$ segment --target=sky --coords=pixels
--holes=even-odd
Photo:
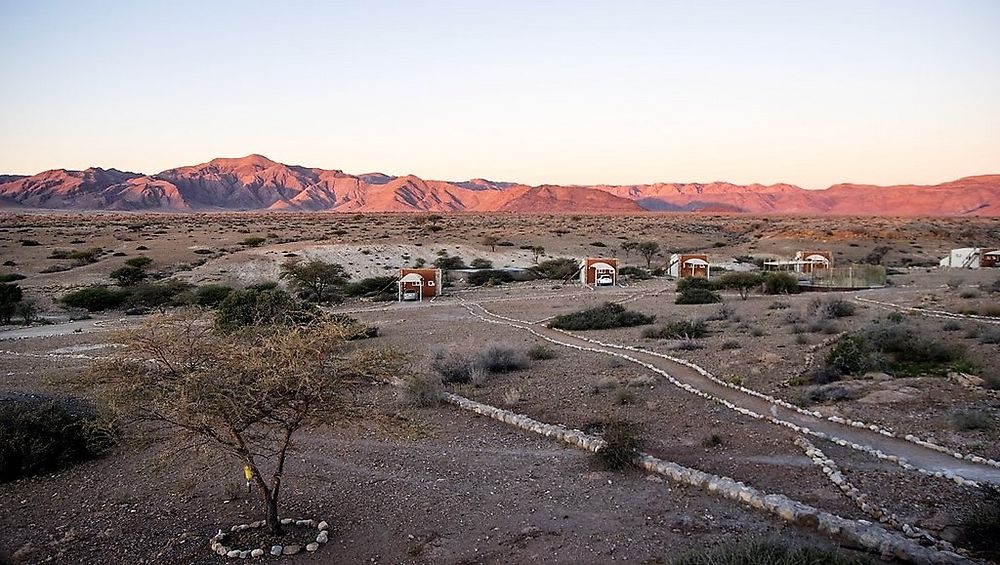
[[[110,167],[144,173],[258,152],[280,162],[363,173],[415,174],[426,179],[459,180],[478,177],[527,183],[786,182],[819,189],[840,182],[932,184],[974,174],[1000,173],[1000,2],[995,0],[763,1],[473,1],[331,2],[0,0],[0,173],[32,174],[54,168]]]

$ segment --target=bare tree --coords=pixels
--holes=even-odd
[[[626,256],[626,260],[628,259],[630,252],[635,251],[638,247],[640,243],[633,241],[624,241],[621,245],[622,250]]]
[[[229,453],[251,470],[269,530],[277,535],[282,533],[278,503],[283,484],[285,460],[293,438],[299,430],[345,416],[347,387],[363,378],[390,378],[394,355],[385,349],[355,350],[347,343],[351,330],[330,319],[320,319],[306,326],[276,326],[227,334],[214,333],[210,318],[200,310],[188,309],[154,317],[140,327],[121,333],[118,337],[125,345],[117,358],[97,365],[92,374],[103,383],[111,408],[168,429],[184,431],[186,441],[208,444]]]
[[[531,246],[530,250],[533,256],[534,263],[537,264],[540,256],[545,254],[545,248],[540,246]]]

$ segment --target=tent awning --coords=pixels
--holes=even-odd
[[[605,270],[614,271],[615,269],[610,264],[602,262],[598,262],[590,265],[590,269],[601,270]]]
[[[400,279],[400,283],[421,283],[425,280],[422,276],[416,273],[411,273],[404,276]]]
[[[708,262],[702,259],[696,258],[692,258],[684,261],[684,265],[689,266],[708,266],[709,264]]]

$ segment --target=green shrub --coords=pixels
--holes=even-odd
[[[444,255],[444,256],[439,257],[432,263],[436,268],[444,270],[451,270],[464,269],[468,268],[461,257]]]
[[[619,269],[618,274],[631,280],[647,280],[653,277],[648,272],[642,268],[631,266],[627,266]]]
[[[625,421],[612,421],[602,425],[600,434],[606,444],[594,453],[594,459],[604,468],[610,470],[620,470],[637,466],[637,458],[644,443],[640,429],[636,424]]]
[[[629,327],[650,324],[655,321],[655,316],[646,315],[638,312],[628,310],[620,304],[606,303],[600,306],[568,314],[557,316],[548,325],[553,328],[568,330],[590,330]]]
[[[673,322],[659,328],[648,328],[643,333],[643,337],[658,339],[688,339],[703,338],[709,334],[706,322],[702,320],[698,320],[690,321],[686,320]]]
[[[949,343],[924,335],[911,325],[901,322],[883,321],[875,323],[861,331],[843,335],[834,344],[826,359],[826,365],[821,369],[829,374],[833,372],[840,374],[858,374],[873,370],[880,370],[895,376],[914,376],[922,374],[945,374],[950,370],[973,371],[972,364],[966,356],[965,348],[960,344]]]
[[[670,561],[670,565],[873,565],[874,561],[864,556],[848,553],[842,550],[792,545],[783,540],[746,539],[711,548],[695,550]]]
[[[141,282],[147,277],[147,273],[142,268],[126,265],[111,272],[109,276],[116,281],[118,285],[123,287],[135,285]]]
[[[765,293],[770,295],[787,294],[795,294],[801,292],[798,283],[798,279],[794,274],[779,272],[773,272],[765,274],[764,283]]]
[[[827,367],[833,368],[841,374],[851,374],[862,373],[875,368],[871,355],[873,350],[865,336],[859,333],[849,333],[839,338],[827,355],[826,360]]]
[[[506,271],[489,269],[477,271],[469,274],[467,281],[470,285],[477,286],[496,286],[513,281],[512,275]]]
[[[477,386],[483,383],[485,376],[489,373],[504,373],[525,369],[528,365],[527,356],[521,351],[505,346],[492,346],[477,353],[468,353],[453,351],[438,355],[432,360],[432,368],[439,374],[445,383],[470,383]]]
[[[144,269],[153,263],[152,259],[146,256],[138,256],[126,260],[125,264],[129,266],[134,267],[141,269]]]
[[[471,268],[476,269],[492,269],[493,265],[492,261],[485,259],[479,258],[475,258],[470,264]]]
[[[59,300],[64,306],[72,308],[81,308],[91,312],[96,312],[119,308],[124,304],[128,294],[122,290],[112,289],[102,286],[94,286],[74,291],[62,296]]]
[[[273,288],[261,290],[249,288],[244,290],[236,290],[229,293],[219,305],[215,317],[215,325],[220,331],[230,332],[249,327],[273,325],[291,325],[308,323],[316,318],[317,314],[315,307],[298,300],[285,291]]]
[[[10,274],[0,275],[0,283],[8,283],[17,281],[22,280],[27,277],[23,275],[18,273],[12,273]]]
[[[98,418],[94,409],[88,405],[54,401],[50,399],[39,401],[4,400],[0,404],[0,482],[7,482],[34,475],[53,472],[74,463],[94,458],[109,449],[114,442],[114,433],[103,433],[96,424]]]
[[[579,262],[575,260],[566,258],[559,258],[546,260],[530,268],[530,273],[537,278],[556,280],[567,280],[574,277],[578,274],[580,267]]]
[[[195,305],[210,307],[216,307],[234,290],[227,285],[217,284],[206,284],[197,288],[193,294],[192,301]]]
[[[391,276],[378,276],[363,279],[349,284],[344,288],[344,295],[351,297],[379,298],[385,296],[392,299],[396,299],[397,286],[396,282],[399,277]]]
[[[19,285],[11,283],[0,283],[0,324],[9,324],[11,319],[23,297],[23,292]]]
[[[182,296],[192,289],[192,285],[185,282],[173,280],[167,280],[163,282],[139,284],[122,289],[121,292],[125,295],[124,306],[131,308],[161,308],[169,306],[178,306],[184,303]]]
[[[482,366],[488,371],[492,373],[503,373],[525,369],[528,365],[528,361],[526,355],[521,351],[509,347],[495,345],[487,348],[478,355]]]
[[[694,289],[703,289],[713,291],[717,291],[719,287],[715,280],[705,278],[690,277],[686,278],[681,278],[677,281],[676,290],[679,294]]]
[[[722,298],[720,294],[706,288],[689,288],[680,293],[675,300],[675,304],[689,305],[694,304],[709,304],[722,302]]]

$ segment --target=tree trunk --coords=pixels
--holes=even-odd
[[[277,497],[267,494],[264,496],[266,504],[266,514],[265,518],[266,524],[270,532],[276,535],[283,535],[284,533],[278,513]]]

